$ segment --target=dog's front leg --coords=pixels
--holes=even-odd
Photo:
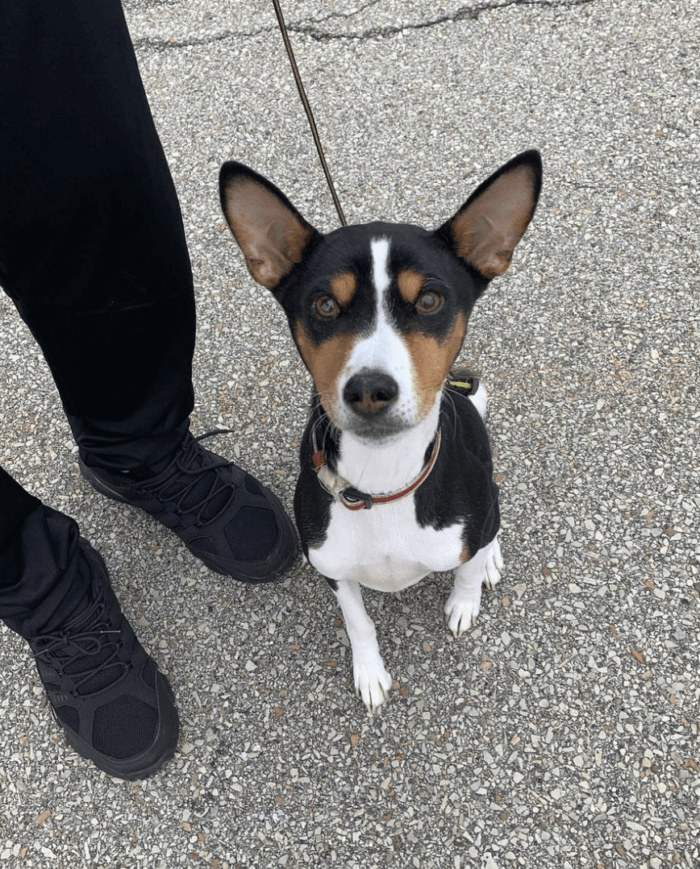
[[[357,695],[362,699],[371,714],[387,699],[392,684],[392,678],[386,670],[380,653],[374,624],[368,616],[363,603],[360,584],[351,580],[342,580],[331,583],[342,611],[352,651],[354,682]]]
[[[444,610],[448,620],[448,626],[455,637],[459,637],[463,632],[474,626],[476,618],[480,610],[481,590],[483,585],[492,590],[500,579],[503,563],[498,537],[482,548],[470,559],[456,568],[453,590],[445,605]]]

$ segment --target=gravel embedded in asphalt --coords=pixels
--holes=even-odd
[[[249,589],[207,571],[158,523],[89,489],[79,478],[76,450],[45,363],[8,299],[0,301],[2,404],[0,462],[34,494],[74,517],[108,563],[120,601],[143,643],[171,679],[182,717],[177,756],[153,779],[129,784],[101,773],[70,750],[54,724],[25,644],[4,628],[0,645],[0,859],[6,867],[219,867],[313,866],[526,869],[690,869],[700,864],[700,679],[700,449],[697,380],[700,352],[698,15],[693,3],[668,2],[387,2],[286,0],[283,7],[341,200],[350,222],[386,219],[436,226],[453,213],[480,181],[520,150],[537,146],[544,156],[545,184],[539,210],[506,275],[491,286],[474,313],[462,357],[484,377],[491,401],[488,419],[502,495],[504,579],[484,600],[476,629],[454,641],[441,614],[450,578],[439,574],[400,595],[364,594],[396,690],[374,718],[353,695],[349,646],[337,607],[323,580],[300,562],[278,585]],[[277,491],[290,509],[310,388],[279,307],[249,276],[218,208],[219,163],[237,158],[271,178],[321,231],[338,225],[269,4],[132,0],[124,3],[145,85],[182,204],[197,288],[198,316],[195,435],[216,426],[234,428],[217,446]]]

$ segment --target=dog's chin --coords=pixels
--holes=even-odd
[[[354,419],[346,420],[338,427],[343,431],[348,432],[368,446],[384,446],[389,444],[414,426],[400,419],[385,418],[370,421],[362,419]]]

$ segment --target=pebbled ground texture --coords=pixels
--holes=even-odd
[[[537,146],[544,156],[545,183],[539,209],[507,275],[493,283],[474,313],[462,358],[478,372],[490,392],[489,426],[502,493],[504,573],[495,591],[484,591],[476,626],[454,640],[442,611],[452,583],[437,575],[399,596],[365,595],[395,687],[373,718],[354,695],[348,643],[332,594],[300,560],[281,583],[253,589],[211,573],[148,517],[101,497],[81,480],[69,429],[40,353],[7,298],[0,299],[0,462],[45,502],[74,516],[109,566],[116,593],[145,647],[172,680],[183,723],[177,755],[156,777],[136,784],[110,778],[71,752],[53,722],[25,644],[3,628],[0,643],[0,860],[9,869],[337,866],[436,869],[689,869],[700,864],[700,637],[700,409],[699,404],[700,18],[688,0],[549,2],[286,0],[284,10],[339,194],[349,221],[400,220],[435,227],[452,214],[481,180],[520,150]],[[276,490],[290,509],[310,386],[273,297],[253,284],[218,210],[217,175],[221,161],[239,159],[274,180],[319,230],[337,226],[270,4],[191,0],[126,0],[125,6],[145,85],[180,196],[196,280],[199,319],[194,433],[220,426],[236,430],[216,446]]]

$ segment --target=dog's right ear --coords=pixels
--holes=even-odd
[[[255,281],[274,292],[282,280],[302,258],[310,242],[321,237],[316,229],[307,223],[284,194],[265,178],[244,165],[236,162],[225,162],[220,171],[219,184],[221,205],[229,226],[244,255],[248,269]]]

